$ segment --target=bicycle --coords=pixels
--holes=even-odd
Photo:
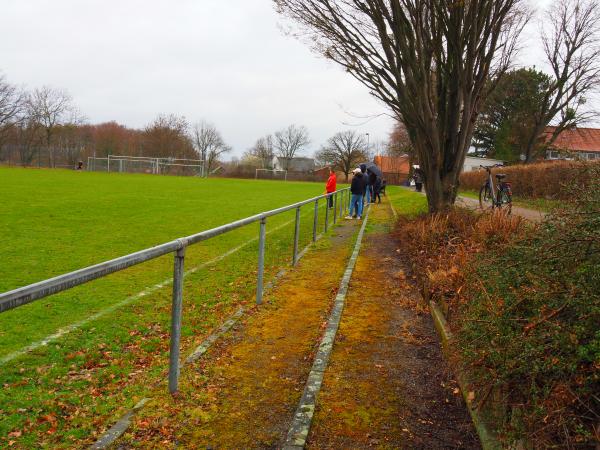
[[[512,194],[511,183],[502,180],[506,179],[506,174],[495,174],[497,185],[495,188],[492,173],[492,169],[498,167],[504,167],[500,163],[492,166],[479,166],[487,171],[487,180],[480,189],[479,194],[479,202],[481,210],[489,207],[493,209],[496,208],[506,210],[510,215],[512,208]]]

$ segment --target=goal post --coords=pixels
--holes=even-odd
[[[255,179],[263,179],[280,180],[287,181],[287,170],[273,169],[261,169],[257,168],[255,172]]]
[[[184,158],[164,157],[130,156],[125,155],[109,155],[106,157],[88,157],[88,171],[104,171],[109,172],[132,173],[160,174],[171,175],[204,176],[204,170],[203,160],[189,159]]]

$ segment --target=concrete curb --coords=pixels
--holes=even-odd
[[[475,428],[478,434],[483,450],[499,450],[503,448],[501,444],[487,426],[483,420],[478,409],[477,410],[468,396],[468,383],[465,375],[462,371],[456,370],[455,372],[458,383],[465,402]],[[447,355],[453,338],[444,315],[435,301],[429,301],[430,312],[433,319],[436,330],[440,338],[443,350]]]
[[[283,450],[294,450],[303,449],[307,440],[315,410],[317,398],[322,384],[323,378],[330,356],[341,318],[350,281],[359,253],[364,232],[367,223],[370,206],[366,214],[356,240],[355,246],[341,281],[332,312],[329,317],[325,333],[318,350],[302,396],[295,413],[285,441],[282,447]]]
[[[145,398],[140,401],[129,411],[123,416],[99,439],[94,444],[89,447],[90,450],[99,450],[107,448],[111,444],[126,431],[129,426],[134,415],[141,410],[146,403],[151,399]]]
[[[108,430],[93,444],[89,447],[89,450],[103,450],[107,448],[123,435],[131,423],[131,419],[143,408],[150,398],[144,398],[128,411]],[[180,368],[187,364],[194,362],[203,356],[212,346],[216,341],[230,330],[239,320],[243,316],[247,309],[246,307],[242,307],[231,316],[216,330],[203,340],[201,344],[180,364]],[[275,287],[277,281],[287,273],[287,269],[281,269],[265,287],[265,292]],[[298,255],[298,262],[309,251],[314,242],[310,242]],[[319,241],[326,233],[322,233],[317,236],[316,241]]]

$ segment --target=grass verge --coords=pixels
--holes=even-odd
[[[97,434],[166,378],[171,294],[169,285],[159,288],[92,321],[85,322],[87,318],[169,278],[172,273],[172,257],[164,257],[5,313],[0,318],[0,357],[7,355],[77,322],[82,324],[68,334],[0,366],[0,446],[19,448],[47,447],[70,448],[89,443]],[[48,170],[0,169],[0,194],[9,200],[0,214],[2,233],[11,240],[0,249],[0,282],[4,290],[59,274],[253,214],[320,194],[322,186],[310,183],[288,183],[246,180],[205,180],[193,178],[87,173]],[[241,248],[223,260],[188,275],[185,280],[182,348],[184,356],[241,304],[252,301],[255,287],[256,255],[258,226],[250,226],[190,248],[186,255],[186,269],[197,267],[235,247]],[[290,261],[294,211],[269,219],[267,227],[266,272],[267,280]],[[312,234],[312,208],[308,205],[301,220],[301,248],[309,242]],[[319,230],[323,230],[324,210],[323,203],[319,213]]]

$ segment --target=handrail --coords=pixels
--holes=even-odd
[[[88,282],[178,250],[182,248],[214,237],[272,216],[283,213],[332,195],[326,194],[272,210],[264,212],[201,232],[173,240],[157,246],[145,249],[120,257],[81,269],[38,282],[0,294],[0,313],[7,311],[31,302],[69,289]],[[350,188],[345,188],[335,192],[343,192]]]
[[[175,252],[175,264],[173,280],[173,296],[171,346],[169,381],[169,389],[174,393],[177,389],[177,382],[179,367],[179,338],[181,323],[181,309],[183,282],[183,264],[186,247],[212,238],[255,222],[260,222],[259,243],[259,255],[256,302],[260,304],[262,300],[262,283],[264,268],[264,251],[266,222],[267,218],[296,209],[296,221],[292,264],[295,265],[297,261],[300,207],[314,202],[313,241],[316,241],[317,231],[318,201],[331,198],[335,201],[333,221],[337,218],[348,203],[347,195],[342,195],[338,203],[338,197],[351,188],[344,188],[331,193],[325,194],[282,207],[267,211],[194,234],[177,239],[110,260],[12,290],[0,294],[0,314],[40,299],[72,288],[156,258]],[[327,204],[325,218],[325,231],[327,231],[329,216],[329,209]]]

